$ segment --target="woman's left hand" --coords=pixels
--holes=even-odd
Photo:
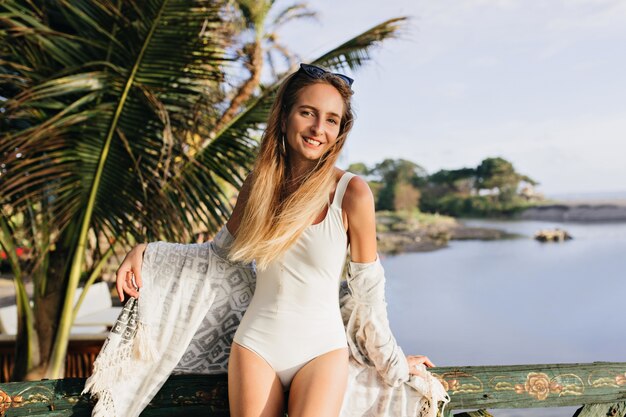
[[[419,365],[423,364],[427,367],[434,367],[435,365],[430,360],[427,356],[419,355],[407,355],[407,360],[409,367],[409,374],[414,375],[420,375],[421,373],[420,366],[416,367],[415,365]]]

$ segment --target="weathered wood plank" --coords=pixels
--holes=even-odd
[[[626,402],[626,363],[595,362],[588,364],[553,364],[498,366],[444,367],[432,368],[433,374],[443,382],[451,396],[451,402],[446,411],[457,409],[481,409],[547,407]],[[171,376],[141,416],[228,416],[227,375],[206,376],[202,375]],[[92,406],[91,399],[80,395],[85,379],[57,380],[0,384],[0,390],[5,391],[9,399],[0,405],[7,410],[6,416],[67,416],[87,416]],[[53,407],[55,414],[49,413]]]

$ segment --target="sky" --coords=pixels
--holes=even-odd
[[[407,16],[411,18],[400,39],[387,41],[372,53],[373,60],[354,73],[345,73],[355,78],[353,99],[357,119],[338,165],[343,168],[356,161],[372,165],[386,158],[404,158],[419,164],[431,173],[438,170],[477,166],[484,158],[500,156],[512,162],[517,170],[540,182],[538,190],[546,194],[626,192],[626,0],[347,0],[316,0],[308,3],[321,14],[318,22],[306,20],[284,26],[279,32],[282,41],[305,61],[311,60],[356,35],[389,18]],[[278,0],[275,9],[294,3]]]

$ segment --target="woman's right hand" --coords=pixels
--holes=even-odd
[[[141,270],[143,259],[143,254],[148,244],[143,243],[136,246],[128,252],[122,263],[118,269],[116,275],[116,287],[120,301],[123,302],[125,293],[134,298],[139,298],[139,293],[138,289],[142,287]]]

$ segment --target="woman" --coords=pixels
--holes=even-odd
[[[255,294],[234,336],[228,366],[229,403],[232,416],[282,416],[288,394],[288,416],[339,416],[348,378],[349,351],[337,293],[348,247],[351,261],[358,264],[370,264],[377,261],[376,234],[373,196],[366,181],[355,175],[338,169],[335,164],[353,124],[351,79],[344,75],[332,73],[316,66],[301,64],[300,69],[285,80],[277,94],[253,169],[244,182],[233,212],[223,231],[233,239],[228,255],[230,261],[247,263],[256,262],[257,280]],[[141,285],[142,254],[147,245],[141,244],[129,253],[118,270],[117,287],[122,302],[125,293],[137,299]],[[409,372],[419,374],[419,365],[434,366],[426,356],[408,356]]]

